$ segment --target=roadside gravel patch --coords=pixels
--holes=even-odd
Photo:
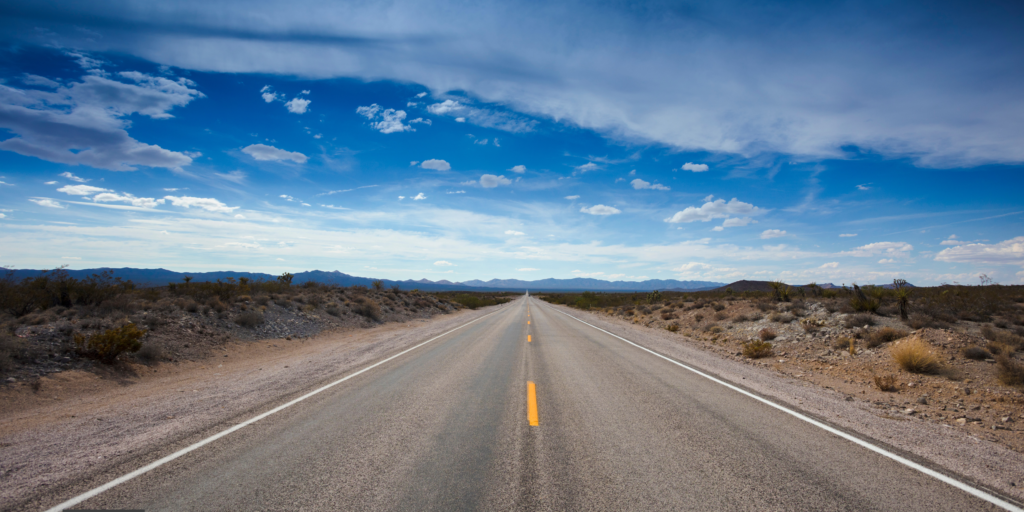
[[[1024,500],[1024,455],[997,444],[970,435],[947,426],[905,415],[880,416],[870,403],[832,390],[823,389],[804,381],[784,377],[761,365],[730,360],[687,344],[684,337],[605,315],[549,304],[559,310],[641,345],[738,385],[862,437],[877,441],[920,460],[924,460],[974,481],[978,485],[992,489],[1018,500]]]

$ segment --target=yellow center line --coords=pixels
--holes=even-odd
[[[528,335],[528,342],[532,342],[532,336],[530,335]]]
[[[536,396],[536,386],[532,381],[528,381],[527,386],[527,393],[528,421],[530,426],[539,426],[539,420]]]
[[[530,320],[528,320],[528,325],[530,325]]]

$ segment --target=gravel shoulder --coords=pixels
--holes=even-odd
[[[888,407],[880,408],[869,399],[823,387],[819,384],[786,376],[765,363],[723,356],[704,349],[696,340],[660,329],[653,329],[621,318],[550,304],[555,308],[608,331],[695,367],[864,438],[879,442],[910,458],[953,473],[975,484],[1020,501],[1024,501],[1024,455],[999,443],[983,439],[965,430],[910,415],[895,413]]]
[[[106,374],[81,371],[65,371],[40,378],[38,391],[24,386],[0,388],[0,510],[16,509],[35,495],[44,494],[133,460],[149,461],[147,454],[196,434],[240,421],[373,361],[378,360],[498,309],[491,307],[400,323],[390,323],[371,328],[329,332],[303,339],[277,339],[223,344],[202,360],[164,363],[153,366],[130,364]]]

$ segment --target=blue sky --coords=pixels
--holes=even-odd
[[[176,2],[172,5],[128,2],[45,2],[3,7],[0,28],[0,264],[21,268],[161,267],[180,271],[249,270],[275,273],[318,269],[394,279],[560,278],[737,280],[780,279],[788,282],[881,283],[900,277],[920,285],[956,282],[975,284],[983,273],[1004,284],[1024,283],[1024,40],[1017,30],[1024,18],[1014,4],[810,3],[502,3]]]

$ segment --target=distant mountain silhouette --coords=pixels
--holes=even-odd
[[[701,281],[651,280],[637,282],[629,281],[608,281],[586,278],[567,279],[545,279],[534,281],[511,279],[493,279],[489,281],[473,280],[457,283],[446,280],[432,281],[427,279],[399,281],[382,279],[386,287],[397,285],[403,289],[418,289],[426,291],[517,291],[526,290],[549,291],[598,291],[617,292],[666,290],[689,291],[709,290],[722,286],[722,283]],[[185,276],[191,276],[193,282],[212,282],[243,277],[254,280],[276,280],[278,276],[264,273],[225,271],[184,273],[161,269],[111,268],[97,268],[80,270],[66,270],[71,277],[81,279],[106,271],[112,272],[115,277],[130,280],[140,286],[163,286],[169,283],[181,283]],[[300,284],[309,281],[346,286],[360,285],[369,286],[377,279],[354,276],[337,271],[314,271],[294,273],[292,284]],[[19,280],[40,275],[43,270],[14,270],[14,277]]]

